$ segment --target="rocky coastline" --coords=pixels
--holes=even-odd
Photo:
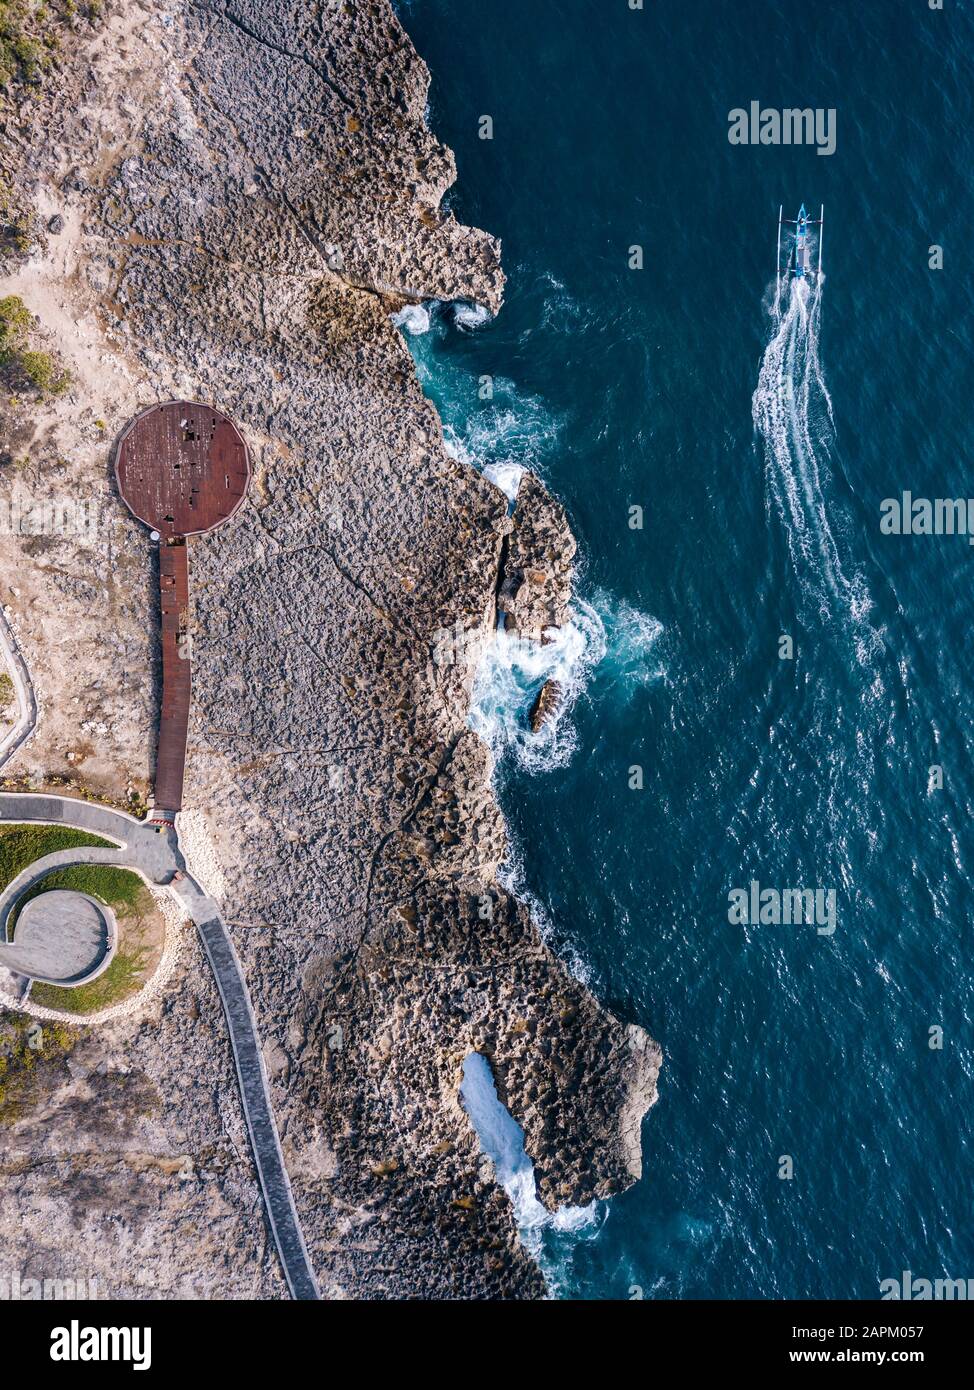
[[[30,234],[0,270],[0,296],[19,295],[37,317],[34,332],[72,374],[62,395],[3,402],[0,491],[37,507],[85,496],[93,524],[0,538],[0,590],[41,699],[39,727],[3,775],[124,801],[147,793],[158,702],[150,575],[144,538],[111,491],[111,442],[145,403],[173,397],[211,401],[246,433],[256,479],[247,503],[230,524],[192,546],[194,698],[182,839],[188,863],[222,907],[247,975],[298,1214],[326,1298],[543,1298],[545,1287],[458,1097],[464,1059],[474,1050],[488,1057],[500,1097],[523,1129],[545,1205],[581,1204],[622,1190],[641,1174],[640,1121],[655,1099],[660,1050],[644,1031],[610,1016],[546,946],[527,910],[497,881],[506,845],[486,748],[466,725],[473,668],[504,610],[509,631],[537,638],[566,620],[575,545],[563,510],[529,474],[510,518],[503,494],[445,450],[441,428],[390,315],[409,301],[461,299],[500,309],[504,285],[499,243],[441,208],[456,165],[425,124],[428,72],[386,0],[332,7],[278,0],[109,4],[74,29],[40,88],[4,110],[2,176]],[[199,945],[189,932],[168,990],[138,1015],[82,1031],[20,1114],[0,1128],[0,1167],[9,1180],[0,1221],[0,1248],[10,1269],[77,1263],[113,1297],[282,1297],[282,1282],[268,1241],[216,994]]]

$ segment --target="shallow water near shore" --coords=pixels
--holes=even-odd
[[[643,1025],[665,1048],[659,1101],[643,1125],[644,1178],[577,1231],[541,1230],[539,1254],[558,1295],[577,1298],[876,1298],[885,1277],[974,1277],[971,1189],[974,964],[971,945],[974,668],[970,640],[973,550],[964,536],[882,536],[882,498],[974,496],[973,281],[961,262],[972,213],[974,22],[962,11],[874,0],[782,1],[655,0],[641,11],[584,0],[536,6],[409,0],[398,11],[432,74],[430,126],[457,154],[456,215],[501,237],[509,289],[497,320],[443,305],[403,329],[452,448],[513,492],[519,469],[534,468],[568,508],[581,554],[573,625],[544,653],[501,640],[479,673],[471,721],[496,753],[498,794],[512,835],[512,879],[537,907],[552,943],[614,1013]],[[837,108],[837,151],[729,146],[727,112],[750,103]],[[730,925],[728,892],[751,884],[837,889],[838,927]],[[824,284],[812,295],[790,290],[773,305],[778,204],[790,214],[825,203]],[[548,673],[570,690],[559,724],[535,739],[525,732],[526,708]],[[945,246],[945,270],[928,269],[930,244]],[[477,138],[482,114],[494,117],[493,141]],[[633,244],[645,250],[641,272],[626,265]],[[794,659],[779,659],[781,635],[793,638]]]

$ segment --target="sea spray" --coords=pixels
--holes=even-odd
[[[591,964],[583,955],[576,941],[568,934],[558,931],[546,906],[531,889],[527,880],[522,846],[509,839],[506,860],[497,871],[497,881],[503,889],[526,905],[542,939],[559,958],[572,977],[588,989],[595,990],[597,986]]]
[[[663,628],[658,620],[598,590],[591,604],[577,597],[571,604],[568,624],[559,629],[550,629],[542,643],[499,631],[485,650],[474,680],[470,723],[498,760],[510,753],[523,770],[538,773],[565,766],[578,746],[571,711],[579,697],[586,693],[597,670],[595,694],[611,690],[613,699],[628,703],[636,689],[660,678],[663,669],[654,651]],[[549,680],[559,683],[563,697],[553,717],[534,733],[529,726],[528,713],[542,686]]]
[[[489,322],[492,317],[489,310],[483,305],[469,303],[461,301],[454,304],[454,321],[459,328],[464,331],[474,331]]]
[[[392,322],[405,332],[413,336],[418,336],[429,332],[431,325],[430,314],[428,308],[422,305],[411,304],[405,306],[400,310],[392,315]]]
[[[562,422],[544,399],[519,389],[515,382],[495,372],[487,374],[473,368],[461,353],[443,350],[474,338],[474,331],[488,321],[491,315],[481,305],[429,303],[422,305],[409,305],[392,316],[392,321],[402,332],[424,391],[436,407],[442,423],[445,445],[452,456],[484,473],[511,495],[507,488],[527,467],[541,474],[545,460],[558,443]]]
[[[493,379],[494,400],[459,419],[450,411],[444,421],[444,435],[448,450],[456,457],[486,473],[493,469],[518,468],[522,473],[527,467],[538,473],[543,459],[557,444],[560,424],[540,400],[517,392],[511,383],[498,377]]]
[[[469,724],[489,746],[499,769],[507,763],[533,776],[567,765],[578,743],[571,709],[591,685],[594,699],[608,698],[618,706],[627,706],[637,690],[662,678],[665,673],[658,646],[664,628],[657,619],[602,591],[596,591],[591,605],[577,598],[571,605],[568,625],[550,631],[551,642],[539,643],[499,632],[483,653],[474,681]],[[527,905],[543,939],[556,951],[574,977],[588,987],[595,987],[591,966],[570,936],[556,929],[543,902],[531,891],[524,869],[522,846],[509,839],[506,861],[498,876],[502,886]],[[535,696],[549,678],[562,686],[562,700],[550,723],[533,734],[527,717]]]
[[[505,460],[500,462],[487,464],[483,469],[484,475],[500,489],[512,504],[516,501],[521,481],[526,471],[525,466],[510,460]]]
[[[575,604],[570,622],[560,629],[548,629],[544,643],[499,631],[488,645],[475,676],[469,722],[497,759],[510,750],[523,768],[535,773],[566,764],[575,748],[575,735],[568,713],[584,685],[587,673],[605,652],[604,630],[598,616],[586,605]],[[564,695],[556,715],[534,734],[528,720],[530,708],[541,687],[550,679],[558,682]]]

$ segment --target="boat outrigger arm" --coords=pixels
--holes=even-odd
[[[776,282],[780,294],[781,269],[780,265],[781,233],[782,224],[796,227],[794,246],[789,256],[786,268],[788,274],[798,279],[816,279],[821,277],[823,232],[819,232],[817,269],[813,271],[811,267],[808,228],[814,226],[822,227],[824,223],[824,204],[821,207],[819,220],[809,218],[803,203],[796,219],[783,219],[783,205],[779,207],[778,238],[776,266]]]

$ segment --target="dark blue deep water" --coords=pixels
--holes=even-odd
[[[533,899],[555,945],[611,1010],[646,1027],[665,1049],[659,1101],[643,1125],[644,1179],[569,1231],[546,1230],[543,1259],[556,1293],[575,1298],[875,1298],[885,1277],[974,1278],[972,768],[974,552],[966,537],[881,535],[880,504],[887,496],[974,497],[971,229],[974,224],[974,23],[959,0],[933,12],[924,0],[647,0],[641,12],[621,0],[404,0],[399,12],[432,72],[430,126],[456,152],[459,178],[449,200],[457,215],[500,236],[509,283],[504,311],[487,324],[442,307],[409,342],[454,448],[503,481],[518,465],[535,468],[568,509],[582,555],[573,628],[541,656],[502,645],[480,673],[474,721],[496,749],[498,792],[512,832],[512,879]],[[730,146],[727,112],[754,99],[766,107],[835,107],[837,149]],[[825,203],[824,285],[772,312],[778,206],[791,213]],[[763,886],[836,888],[838,927],[730,925],[727,892],[755,879]],[[556,667],[573,698],[556,731],[534,741],[522,733],[525,698]],[[944,269],[929,269],[930,245],[944,246]],[[477,138],[483,114],[494,118],[494,140]],[[794,660],[779,659],[780,635],[793,638]],[[626,264],[634,244],[645,248],[642,271]],[[483,375],[495,379],[492,401],[477,395]],[[780,1156],[791,1155],[794,1177],[779,1178]]]

